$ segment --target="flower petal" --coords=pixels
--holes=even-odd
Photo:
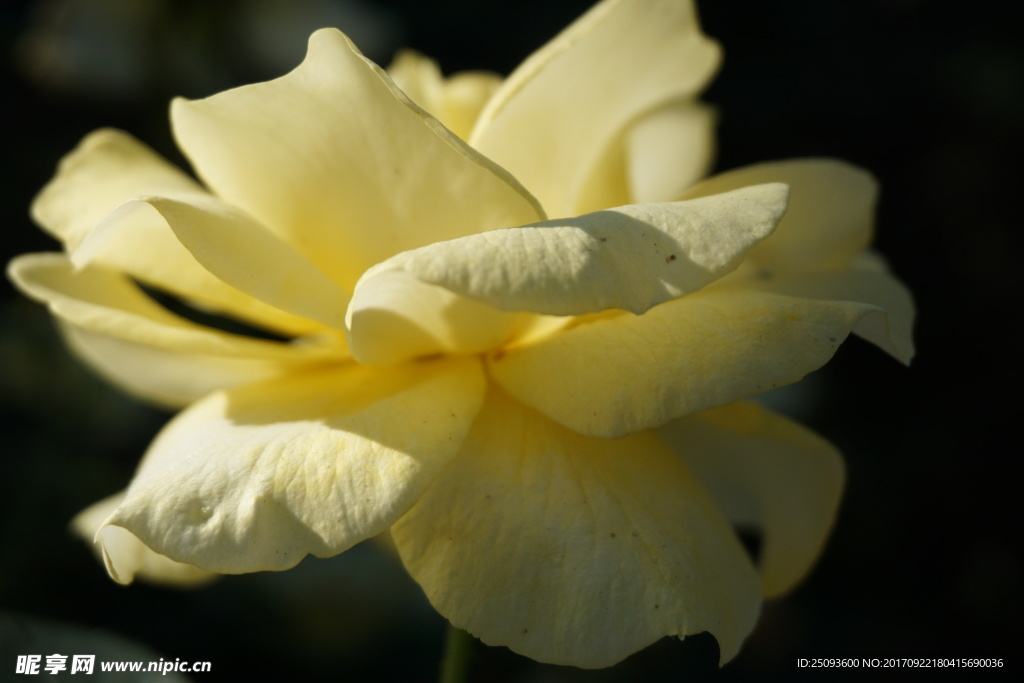
[[[879,255],[868,252],[852,260],[847,267],[824,271],[786,272],[770,276],[762,271],[761,276],[749,281],[749,285],[764,291],[805,298],[855,301],[873,305],[879,309],[865,315],[853,328],[854,333],[879,347],[904,364],[909,364],[915,353],[912,331],[915,315],[913,298],[906,286],[888,272],[888,268]]]
[[[736,286],[709,289],[657,306],[641,316],[623,314],[598,317],[529,345],[504,349],[491,356],[488,367],[492,377],[515,397],[582,435],[615,438],[659,425],[687,414],[726,404],[797,380],[826,363],[852,328],[874,306],[846,301],[817,301],[774,295]]]
[[[191,322],[171,313],[158,305],[121,273],[98,266],[88,266],[78,270],[61,254],[29,254],[14,259],[9,266],[8,275],[27,296],[47,304],[54,315],[61,320],[93,332],[107,335],[130,342],[174,351],[231,357],[287,361],[305,361],[335,357],[343,353],[343,347],[267,341],[220,332]]]
[[[237,358],[195,353],[186,353],[128,341],[57,320],[65,342],[74,353],[106,380],[137,397],[164,407],[182,408],[214,391],[262,380],[279,374],[289,366],[281,361],[255,358]]]
[[[402,50],[386,71],[400,89],[415,103],[437,119],[450,130],[464,140],[468,138],[484,106],[501,84],[502,79],[498,74],[482,71],[459,72],[445,79],[434,60],[412,50]]]
[[[186,197],[204,193],[203,188],[191,178],[158,155],[151,149],[123,131],[102,128],[85,137],[74,150],[62,159],[55,177],[46,185],[33,202],[31,212],[33,220],[73,251],[97,224],[114,208],[127,199],[141,195],[158,195],[172,197]]]
[[[357,361],[368,364],[385,365],[441,353],[464,354],[479,354],[500,345],[524,324],[526,316],[497,310],[477,301],[460,296],[444,288],[424,283],[406,272],[386,270],[361,282],[347,315],[349,349]]]
[[[573,216],[588,209],[577,204],[593,166],[609,144],[635,116],[665,102],[691,97],[702,89],[718,66],[720,55],[718,45],[701,34],[693,4],[687,0],[610,0],[600,3],[522,64],[506,81],[484,111],[471,137],[472,145],[507,169],[534,192],[551,217]]]
[[[198,198],[188,202],[150,196],[137,201],[155,209],[163,218],[176,236],[202,266],[221,280],[255,298],[283,310],[340,330],[344,328],[344,315],[350,296],[285,242],[237,210],[212,197]]]
[[[717,194],[746,186],[771,182],[786,183],[792,191],[787,212],[775,233],[750,252],[747,261],[760,267],[782,270],[809,268],[818,269],[839,265],[863,251],[872,241],[875,205],[878,191],[877,183],[868,172],[845,162],[829,159],[798,159],[753,165],[714,176],[694,186],[682,194],[681,199],[689,199]]]
[[[448,359],[380,369],[352,364],[327,366],[212,395],[174,418],[152,444],[123,502],[97,534],[103,544],[122,527],[158,553],[214,572],[233,573],[292,568],[308,553],[323,557],[333,555],[385,530],[409,508],[459,448],[483,401],[484,376],[476,359]],[[112,556],[112,575],[121,582],[131,581],[131,573]]]
[[[176,138],[201,177],[220,196],[271,229],[349,292],[364,269],[403,250],[484,230],[536,221],[541,211],[533,199],[509,174],[468,146],[407,99],[382,70],[363,57],[341,32],[321,29],[311,37],[306,61],[290,74],[270,82],[242,87],[198,101],[176,100],[171,109]]]
[[[753,527],[763,534],[759,564],[765,596],[773,597],[788,591],[806,575],[820,554],[833,524],[843,488],[844,468],[840,454],[831,444],[809,430],[754,403],[738,403],[675,420],[658,430],[707,488],[731,522],[743,528]]]
[[[108,541],[105,548],[95,541],[97,531],[106,519],[123,500],[126,493],[122,491],[92,505],[78,514],[71,523],[73,531],[91,545],[110,571],[113,564],[109,557],[117,557],[116,563],[125,571],[150,583],[181,587],[197,586],[207,583],[219,575],[201,570],[193,566],[171,560],[150,550],[135,537],[123,529],[118,529],[113,533],[108,534]]]
[[[460,453],[391,531],[405,565],[441,615],[492,645],[504,645],[537,661],[593,668],[608,666],[664,636],[711,632],[719,641],[723,662],[733,657],[753,626],[761,606],[757,575],[733,533],[690,471],[653,433],[643,433],[612,441],[585,438],[552,422],[497,391],[492,393]]]
[[[194,181],[140,142],[122,131],[104,129],[90,134],[61,163],[56,175],[37,197],[32,208],[33,218],[45,229],[63,241],[68,252],[79,266],[87,262],[99,263],[120,270],[138,280],[224,313],[285,334],[304,334],[319,326],[306,319],[283,312],[229,286],[200,266],[174,235],[163,218],[149,207],[129,200],[139,197],[153,195],[185,201],[212,201],[212,197]]]
[[[677,199],[683,190],[704,176],[712,164],[714,153],[714,127],[716,117],[712,108],[690,100],[671,102],[650,112],[630,128],[627,139],[627,160],[632,203],[645,203]]]
[[[433,245],[398,255],[368,271],[357,287],[361,287],[380,273],[399,270],[502,310],[518,310],[551,315],[579,315],[615,308],[641,313],[661,303],[698,290],[734,269],[751,247],[771,232],[785,211],[787,187],[776,184],[748,188],[695,201],[620,207],[571,219],[559,219],[525,227],[498,230]]]

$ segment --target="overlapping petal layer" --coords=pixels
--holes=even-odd
[[[121,273],[99,266],[75,268],[63,254],[30,254],[16,258],[9,266],[9,275],[26,294],[48,305],[52,313],[63,321],[96,332],[133,342],[171,350],[224,356],[287,361],[306,360],[338,356],[339,348],[266,341],[222,332],[194,323],[171,313],[157,304]]]
[[[723,661],[732,658],[752,628],[760,608],[758,577],[736,538],[689,468],[655,434],[643,433],[616,440],[589,439],[560,426],[499,392],[493,390],[460,452],[391,532],[405,565],[438,610],[453,622],[489,643],[502,645],[540,661],[593,668],[610,665],[661,637],[711,631],[719,641]]]
[[[538,197],[550,217],[560,218],[611,205],[581,206],[580,198],[590,196],[586,184],[596,173],[594,168],[632,119],[666,103],[695,96],[711,77],[720,60],[719,46],[701,33],[693,4],[687,0],[668,2],[657,0],[610,0],[597,5],[517,68],[487,105],[470,139],[473,146],[508,170]]]
[[[114,529],[107,533],[106,551],[107,557],[117,557],[116,563],[125,575],[136,575],[150,582],[178,587],[200,586],[220,575],[202,570],[187,564],[176,562],[154,552],[127,531],[122,529]],[[76,515],[71,524],[73,530],[94,547],[101,560],[109,566],[114,564],[104,559],[104,548],[94,541],[98,529],[123,500],[125,492],[120,492],[92,505]]]
[[[444,79],[435,60],[411,50],[402,50],[386,70],[398,87],[414,102],[436,118],[450,130],[464,140],[468,138],[483,108],[501,84],[502,78],[493,72],[479,71],[461,72]]]
[[[867,247],[873,234],[875,204],[878,190],[875,179],[862,169],[841,161],[828,159],[798,159],[778,162],[758,164],[715,175],[697,184],[683,193],[681,199],[688,199],[714,195],[751,185],[774,182],[787,184],[791,190],[787,212],[776,231],[748,255],[748,263],[757,267],[782,270],[819,269],[840,267]]]
[[[282,310],[339,330],[344,330],[344,314],[350,298],[348,294],[285,242],[236,209],[213,197],[198,198],[188,202],[154,197],[138,201],[155,209],[167,223],[177,238],[204,268],[221,280],[261,301],[269,303]],[[263,268],[256,264],[274,263],[273,268]]]
[[[828,159],[800,159],[760,164],[717,175],[702,182],[684,193],[685,197],[706,196],[759,182],[784,182],[791,188],[789,208],[773,233],[749,251],[742,267],[726,278],[759,290],[812,299],[856,301],[876,306],[879,310],[868,314],[858,322],[852,331],[908,364],[915,353],[912,335],[915,308],[909,290],[892,275],[879,257],[865,250],[873,235],[875,204],[878,190],[876,181],[864,170],[841,161]]]
[[[729,660],[754,626],[762,596],[784,593],[809,570],[833,522],[844,476],[836,450],[806,430],[740,398],[795,381],[825,363],[852,330],[907,363],[913,354],[911,295],[867,248],[877,187],[869,174],[838,161],[806,160],[757,165],[695,183],[712,158],[714,112],[694,99],[719,63],[718,45],[702,35],[690,0],[604,0],[504,80],[477,72],[445,78],[431,60],[407,52],[384,73],[335,30],[314,33],[305,62],[285,77],[171,107],[175,134],[206,188],[124,133],[100,130],[69,156],[32,208],[36,220],[65,244],[68,255],[29,255],[13,262],[9,274],[28,295],[48,304],[71,347],[106,376],[139,396],[187,408],[156,438],[128,491],[89,509],[75,521],[80,533],[95,534],[110,574],[121,583],[138,576],[182,584],[220,573],[287,569],[309,554],[328,557],[390,528],[402,560],[441,613],[458,626],[541,661],[596,667],[610,665],[662,636],[712,632]],[[160,288],[192,304],[296,339],[279,343],[212,330],[168,312],[132,281]],[[729,523],[761,531],[760,578]]]
[[[27,295],[48,304],[74,348],[103,374],[135,394],[169,405],[180,405],[209,391],[263,378],[293,368],[345,355],[344,346],[332,340],[329,344],[272,342],[221,332],[192,322],[171,313],[158,305],[122,274],[101,266],[89,266],[77,269],[62,254],[36,254],[18,257],[9,266],[8,274]]]
[[[773,230],[785,211],[788,191],[783,184],[757,186],[688,202],[626,206],[569,219],[558,219],[534,225],[487,232],[402,253],[369,270],[357,286],[357,290],[394,271],[405,271],[428,283],[440,285],[460,295],[476,299],[501,310],[522,311],[551,315],[581,315],[616,308],[640,313],[669,300],[698,290],[734,269],[749,249]]]
[[[401,93],[381,69],[362,56],[340,31],[320,30],[311,37],[306,61],[290,74],[270,82],[239,88],[197,101],[176,100],[171,111],[176,138],[202,179],[223,199],[246,212],[288,242],[348,292],[365,269],[403,250],[499,227],[526,224],[544,217],[537,203],[514,178],[459,139]]]
[[[281,361],[261,358],[231,357],[204,353],[186,352],[130,341],[75,325],[58,321],[59,329],[70,349],[103,377],[130,394],[161,406],[172,408],[182,408],[214,391],[262,380],[280,374],[286,370],[288,364]]]
[[[156,438],[120,505],[96,536],[104,546],[121,538],[124,529],[161,555],[211,571],[233,573],[291,568],[306,555],[331,556],[385,530],[417,500],[422,492],[459,449],[482,403],[485,382],[478,359],[440,359],[378,369],[351,363],[324,366],[209,396],[181,413]],[[125,583],[132,581],[132,564],[119,565],[119,556],[106,552],[113,578]]]
[[[68,253],[76,264],[96,263],[120,270],[135,279],[223,313],[286,334],[303,334],[319,326],[309,320],[271,306],[226,284],[201,266],[173,234],[164,217],[151,207],[134,200],[145,197],[158,197],[185,202],[209,202],[214,200],[196,182],[128,134],[113,129],[103,129],[90,134],[61,163],[57,173],[32,204],[32,214],[36,221],[64,243]]]
[[[648,113],[631,126],[625,139],[625,159],[631,203],[659,202],[680,197],[683,191],[705,175],[709,169],[714,155],[714,134],[715,116],[711,107],[687,99],[669,103]]]
[[[385,270],[361,283],[354,296],[347,317],[349,333],[348,344],[355,359],[362,363],[384,365],[442,353],[465,354],[479,354],[499,346],[527,322],[526,316],[501,311],[438,286],[426,283],[401,270]]]
[[[864,303],[812,300],[770,294],[738,286],[711,288],[662,304],[639,316],[624,313],[588,320],[532,344],[503,350],[491,356],[487,366],[492,377],[512,395],[573,430],[592,436],[615,438],[660,425],[686,414],[718,406],[798,380],[827,361],[856,324],[865,314],[878,309]]]
[[[867,252],[852,260],[846,268],[781,274],[767,278],[756,278],[748,282],[748,286],[762,291],[819,300],[842,300],[868,303],[878,309],[870,312],[857,322],[852,331],[859,336],[876,345],[904,364],[909,364],[915,352],[912,333],[915,311],[912,297],[908,288],[890,273],[882,260],[875,254]]]
[[[843,486],[844,471],[841,456],[832,445],[808,430],[754,403],[737,403],[676,420],[657,430],[713,496],[718,509],[740,528],[758,531],[762,536],[759,566],[764,594],[771,597],[787,591],[803,578],[820,554],[835,517]]]

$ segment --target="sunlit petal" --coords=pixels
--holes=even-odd
[[[129,200],[140,197],[155,196],[183,201],[212,201],[211,196],[193,180],[130,135],[113,129],[103,129],[90,134],[61,163],[55,176],[39,194],[32,206],[33,219],[61,240],[74,261],[80,265],[91,262],[118,269],[138,280],[226,314],[287,334],[303,334],[318,326],[307,319],[286,313],[251,297],[226,284],[203,268],[178,240],[162,217],[150,207]]]
[[[176,138],[200,175],[221,198],[240,208],[287,241],[343,288],[349,291],[364,269],[403,250],[488,229],[535,222],[540,214],[534,199],[506,172],[474,150],[409,101],[381,69],[363,57],[344,35],[334,30],[320,30],[311,37],[306,61],[290,74],[270,82],[235,89],[198,101],[176,100],[171,110]]]
[[[491,394],[459,455],[391,531],[404,563],[441,615],[488,643],[501,644],[539,661],[593,668],[610,665],[662,637],[710,631],[719,642],[723,662],[733,657],[753,626],[761,605],[758,578],[734,535],[690,470],[654,434],[644,433],[613,441],[583,437],[558,425],[498,392]]]
[[[680,198],[687,199],[712,195],[746,186],[771,182],[785,183],[790,186],[791,194],[787,212],[776,231],[749,254],[748,262],[764,268],[787,270],[807,268],[823,268],[844,263],[867,247],[873,235],[875,205],[878,190],[876,181],[868,172],[845,162],[829,159],[797,159],[749,166],[720,174],[699,183],[683,193]]]
[[[552,315],[580,315],[615,308],[641,313],[656,305],[699,289],[734,269],[751,247],[771,232],[785,211],[787,188],[779,184],[753,187],[689,202],[626,206],[569,219],[558,219],[535,225],[488,232],[403,253],[369,271],[360,284],[371,281],[376,274],[397,269],[502,310],[523,311]]]
[[[386,70],[398,87],[414,102],[436,118],[450,130],[464,140],[468,138],[484,106],[501,84],[501,77],[494,73],[482,71],[460,72],[445,78],[436,62],[412,50],[402,50]]]
[[[538,197],[550,217],[560,218],[591,209],[578,204],[594,167],[607,148],[633,118],[659,104],[697,95],[716,70],[720,56],[718,45],[701,34],[693,5],[689,0],[612,0],[600,3],[523,63],[505,82],[484,111],[471,137],[472,145],[510,171]]]
[[[870,251],[852,260],[847,267],[819,271],[785,272],[769,275],[765,272],[746,281],[747,285],[765,291],[811,299],[828,300],[843,300],[861,302],[875,306],[877,310],[867,314],[854,326],[853,332],[874,344],[905,364],[909,364],[915,352],[912,333],[915,316],[915,307],[909,289],[889,272],[883,260]]]
[[[170,423],[152,444],[123,501],[97,536],[104,545],[126,529],[157,553],[212,571],[234,573],[291,568],[308,554],[329,557],[385,530],[413,504],[446,463],[456,454],[481,405],[485,383],[478,360],[441,360],[377,369],[351,363],[291,374],[286,377],[214,394],[184,411]],[[131,582],[130,567],[123,567],[108,553],[115,579]]]
[[[171,408],[182,408],[214,391],[262,380],[286,372],[294,363],[261,358],[229,357],[179,351],[125,340],[111,335],[94,332],[84,327],[58,321],[63,338],[73,352],[101,376],[132,395],[158,405]]]
[[[503,312],[435,285],[427,284],[402,271],[384,270],[377,275],[361,281],[348,314],[348,345],[355,359],[363,363],[383,365],[441,353],[477,354],[499,346],[524,324],[526,315]]]
[[[173,561],[152,551],[131,534],[123,529],[108,534],[105,548],[93,540],[98,529],[124,498],[125,492],[121,491],[92,505],[81,512],[72,520],[71,526],[74,532],[93,547],[98,557],[110,566],[106,557],[117,557],[117,563],[123,570],[148,582],[180,587],[188,587],[202,585],[217,577],[214,573],[204,571],[187,564]]]
[[[843,486],[844,472],[841,456],[833,446],[812,432],[754,403],[738,403],[675,420],[658,431],[712,494],[716,503],[732,522],[742,529],[758,531],[762,536],[759,565],[765,596],[775,596],[790,589],[805,576],[821,552],[834,520]]]
[[[585,435],[613,438],[656,426],[689,413],[697,412],[796,381],[826,363],[859,320],[876,307],[852,302],[808,300],[770,294],[735,286],[699,292],[658,306],[640,316],[623,313],[586,321],[534,343],[500,351],[490,357],[489,372],[508,392],[559,422]]]
[[[171,313],[154,302],[127,278],[115,271],[98,266],[76,269],[62,254],[29,254],[17,258],[9,265],[8,274],[25,294],[48,305],[52,313],[62,321],[95,332],[131,342],[174,351],[220,356],[295,361],[338,356],[344,347],[327,347],[309,344],[273,342],[221,332],[197,324]]]

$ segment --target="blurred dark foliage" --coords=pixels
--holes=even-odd
[[[836,156],[872,169],[882,183],[877,246],[918,297],[918,356],[909,370],[859,340],[850,340],[827,367],[814,375],[799,417],[843,448],[848,463],[848,488],[835,534],[814,574],[788,598],[767,604],[760,625],[738,658],[719,672],[714,639],[664,640],[613,669],[594,672],[538,665],[499,648],[476,647],[470,679],[484,681],[837,680],[836,672],[795,671],[796,657],[1001,657],[1012,667],[1021,634],[1022,590],[1018,489],[1010,427],[1019,422],[1020,355],[1013,340],[1022,302],[1020,193],[1024,102],[1024,49],[1011,0],[969,4],[929,0],[705,1],[700,8],[705,31],[725,45],[724,68],[706,95],[721,111],[719,169],[798,156]],[[65,353],[45,311],[7,288],[0,299],[0,401],[2,405],[0,612],[128,636],[169,658],[212,661],[214,673],[194,680],[247,680],[258,674],[304,680],[431,680],[440,654],[444,626],[400,567],[375,547],[362,547],[331,560],[308,560],[291,572],[228,578],[194,593],[115,585],[66,525],[75,512],[124,486],[148,441],[167,417],[109,389]],[[82,75],[39,72],[41,56],[26,48],[26,32],[41,4],[6,2],[0,5],[2,180],[5,261],[15,254],[56,248],[27,218],[27,206],[61,159],[85,133],[105,125],[126,129],[182,164],[170,138],[166,105],[172,95],[198,96],[283,73],[303,56],[304,37],[267,50],[276,23],[247,14],[252,5],[293,7],[290,3],[201,2],[153,3],[145,21],[101,24],[121,46],[105,56],[110,82],[99,86]],[[380,0],[369,23],[363,9],[323,0],[310,12],[336,19],[375,60],[386,64],[395,46],[410,45],[437,58],[447,71],[483,67],[506,72],[590,5],[588,0],[487,4],[474,0]],[[0,679],[6,681],[23,646],[0,629]]]

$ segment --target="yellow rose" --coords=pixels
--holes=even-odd
[[[403,563],[442,615],[481,638],[541,661],[595,668],[612,664],[663,636],[711,631],[728,661],[754,626],[763,596],[778,595],[802,579],[819,553],[836,513],[843,477],[839,454],[822,438],[744,398],[796,380],[825,363],[852,330],[905,362],[912,356],[910,296],[868,247],[876,186],[868,174],[837,161],[807,160],[758,165],[697,182],[711,159],[712,113],[695,99],[718,66],[719,47],[701,34],[691,3],[674,0],[605,0],[502,80],[482,72],[445,79],[427,58],[407,52],[391,67],[394,81],[335,30],[314,33],[305,62],[283,78],[171,106],[174,135],[202,182],[196,181],[123,132],[96,131],[68,156],[32,208],[36,222],[63,242],[67,253],[27,255],[12,262],[10,275],[26,294],[48,304],[72,349],[105,376],[136,395],[184,410],[156,437],[128,490],[82,513],[75,525],[98,542],[111,577],[191,582],[217,574],[289,569],[308,554],[327,557],[389,530]],[[169,312],[135,283],[273,333],[278,340],[216,330]],[[764,536],[756,568],[733,532],[733,524],[757,527]]]

